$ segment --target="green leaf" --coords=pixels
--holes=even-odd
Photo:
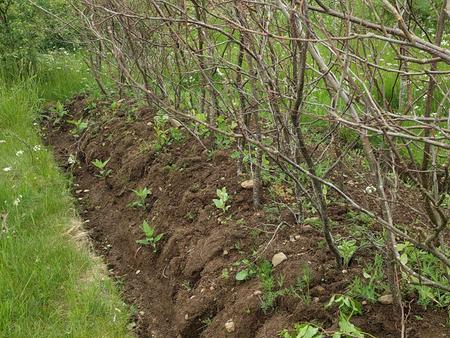
[[[136,243],[143,245],[148,245],[150,242],[146,239],[142,240],[136,240]]]
[[[223,201],[218,199],[213,199],[213,201],[216,207],[218,208],[222,208],[223,206]]]
[[[405,264],[406,265],[408,261],[408,257],[406,253],[402,253],[404,254],[401,254],[400,259],[401,263]]]
[[[244,280],[248,279],[249,275],[249,271],[248,269],[244,269],[240,271],[236,274],[236,280],[240,281],[244,281]]]
[[[319,330],[317,327],[314,327],[310,325],[308,325],[304,334],[302,337],[305,338],[317,338],[317,334]]]

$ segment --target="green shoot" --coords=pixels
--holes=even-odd
[[[152,227],[150,227],[147,221],[144,221],[141,226],[141,228],[145,236],[145,239],[137,240],[136,243],[143,245],[151,245],[153,249],[153,252],[156,253],[157,251],[157,245],[159,241],[163,238],[164,234],[164,233],[158,234],[160,235],[155,235],[155,229]]]
[[[216,192],[218,199],[213,199],[214,205],[224,213],[230,208],[230,205],[225,204],[229,201],[230,197],[226,190],[226,187],[222,187],[224,188],[218,189],[217,188]]]
[[[104,161],[97,159],[91,162],[96,168],[98,170],[98,174],[95,176],[105,178],[110,175],[110,173],[113,171],[110,169],[106,169],[106,167],[111,158],[108,159]]]
[[[130,207],[137,208],[145,208],[145,201],[148,196],[152,194],[152,192],[151,188],[143,187],[145,188],[140,189],[132,190],[134,192],[136,199],[127,205]]]
[[[87,129],[88,125],[88,123],[84,121],[80,118],[79,120],[70,120],[67,122],[75,126],[74,127],[71,131],[72,135],[76,136],[74,137],[79,137],[84,130]]]
[[[354,240],[341,240],[341,242],[338,246],[338,248],[343,258],[343,260],[344,266],[348,267],[352,258],[358,247],[357,248],[356,241]]]
[[[329,302],[328,303],[325,307],[325,308],[329,308],[335,304],[339,307],[340,315],[342,315],[349,319],[354,315],[357,315],[362,313],[362,307],[360,303],[349,296],[345,295],[341,295],[337,294],[338,295],[333,295]]]

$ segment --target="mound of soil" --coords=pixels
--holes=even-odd
[[[348,285],[364,263],[358,261],[346,272],[335,271],[333,256],[321,248],[323,241],[321,234],[310,226],[295,224],[288,210],[280,210],[279,222],[273,224],[273,216],[266,211],[255,211],[252,207],[252,193],[239,185],[245,178],[236,176],[236,165],[226,151],[207,152],[195,138],[185,133],[183,142],[170,145],[159,152],[154,151],[151,145],[154,140],[153,113],[150,109],[135,110],[130,114],[132,102],[122,103],[130,111],[112,110],[110,102],[97,102],[94,106],[86,97],[78,97],[67,107],[70,112],[68,119],[89,119],[88,127],[79,138],[70,133],[73,126],[65,122],[46,126],[48,144],[52,146],[60,164],[74,179],[73,192],[96,250],[105,260],[111,272],[123,285],[124,300],[136,307],[136,334],[141,337],[277,337],[282,329],[291,328],[297,322],[312,321],[330,329],[337,326],[337,310],[323,308],[333,294],[344,293]],[[273,310],[265,312],[261,310],[261,285],[257,277],[243,282],[236,281],[235,275],[239,268],[236,263],[245,258],[271,258],[276,252],[283,252],[288,259],[273,269],[276,280],[283,278],[286,287],[294,284],[303,266],[308,265],[312,273],[310,304],[305,304],[300,298],[289,295],[279,297]],[[352,322],[377,337],[399,337],[400,325],[394,310],[390,305],[368,304],[364,306],[364,315],[352,318]],[[445,337],[446,314],[442,311],[426,310],[413,306],[408,324],[408,337]],[[135,241],[144,238],[140,226],[144,220],[164,235],[156,253],[149,247],[142,247]],[[216,189],[226,187],[231,196],[231,208],[225,215],[213,205],[212,201],[216,196]],[[132,208],[129,203],[136,199],[132,189],[150,187],[153,193],[147,198],[145,208]],[[108,168],[112,170],[111,175],[105,179],[96,176],[96,168],[90,163],[95,159],[109,160]],[[336,219],[345,222],[341,214],[346,211],[336,210]],[[77,160],[75,164],[68,162],[69,157]]]

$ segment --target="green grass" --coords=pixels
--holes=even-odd
[[[67,233],[76,217],[68,188],[68,182],[58,170],[51,153],[42,145],[38,130],[34,123],[39,119],[38,110],[46,100],[62,100],[85,88],[89,81],[86,71],[76,67],[80,60],[67,56],[57,60],[58,68],[44,63],[38,73],[27,80],[0,82],[0,216],[0,257],[0,337],[124,337],[128,335],[127,326],[129,311],[120,299],[116,286],[103,272],[99,260],[93,257],[86,248]]]

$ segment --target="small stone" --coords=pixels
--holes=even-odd
[[[257,290],[253,292],[253,295],[258,296],[262,294],[262,291],[258,290]]]
[[[290,235],[289,240],[291,242],[295,242],[296,240],[293,235]]]
[[[205,289],[203,287],[200,291],[200,293],[204,293]]]
[[[137,270],[135,274],[138,275],[141,271],[142,270]]]
[[[294,236],[295,240],[300,240],[301,239],[301,235],[296,235]]]
[[[275,254],[272,259],[272,263],[273,267],[275,267],[284,261],[287,260],[287,256],[282,252]]]
[[[88,189],[83,190],[84,193],[87,193],[91,190]]]
[[[182,126],[181,122],[179,122],[179,121],[172,118],[169,118],[169,121],[172,126],[172,127],[176,128],[180,128],[178,127]]]
[[[367,305],[369,303],[365,300],[364,300],[360,303],[363,305]]]
[[[223,250],[223,256],[227,256],[229,254],[228,250],[224,249],[226,250]]]
[[[139,313],[142,317],[145,313],[144,311],[140,311]]]
[[[388,305],[393,304],[393,298],[392,294],[386,294],[381,296],[377,299],[379,303],[383,304],[384,305]]]
[[[314,303],[319,303],[320,302],[320,298],[318,297],[314,297],[313,300]]]
[[[225,328],[228,333],[231,333],[235,331],[235,324],[233,320],[234,319],[229,319],[225,324]]]
[[[254,185],[254,180],[246,180],[241,183],[241,187],[245,189],[252,189]]]
[[[186,321],[187,320],[189,319],[189,315],[187,314],[186,313],[184,317]]]
[[[345,269],[343,270],[342,271],[343,274],[345,274],[349,272]]]
[[[309,232],[313,230],[313,227],[310,225],[303,225],[301,228],[302,231],[306,233],[307,232]]]
[[[82,193],[83,190],[76,190],[75,193],[78,194]]]

